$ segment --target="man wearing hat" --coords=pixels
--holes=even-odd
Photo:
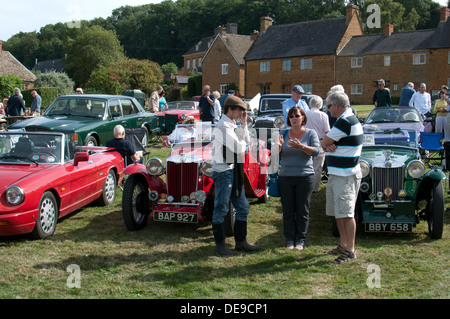
[[[295,106],[302,107],[305,112],[306,112],[310,109],[309,108],[305,100],[301,99],[304,92],[303,88],[299,85],[295,85],[292,89],[291,91],[292,95],[291,98],[284,101],[282,107],[284,119],[285,123],[287,123],[287,116],[290,108],[294,107]]]
[[[241,155],[246,149],[247,144],[249,141],[249,133],[247,127],[247,115],[246,108],[242,100],[235,96],[229,96],[225,101],[223,110],[223,114],[216,126],[214,132],[215,138],[213,142],[213,156],[212,177],[214,181],[215,191],[215,195],[214,208],[212,220],[212,227],[216,246],[216,250],[222,257],[235,254],[225,245],[225,236],[224,221],[230,207],[229,203],[231,202],[235,210],[234,236],[236,241],[235,250],[250,252],[259,250],[259,248],[248,244],[246,239],[247,233],[247,219],[250,207],[245,195],[244,184],[243,160]],[[241,125],[239,128],[236,124],[237,119],[240,119]]]

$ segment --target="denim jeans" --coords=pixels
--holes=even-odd
[[[212,178],[214,182],[215,190],[215,195],[214,208],[212,220],[213,224],[220,224],[224,222],[224,219],[229,210],[229,203],[231,202],[236,211],[235,220],[246,221],[249,213],[250,206],[247,199],[246,200],[244,186],[239,197],[232,193],[232,189],[234,174],[233,170],[228,170],[220,173],[216,172],[212,172]]]

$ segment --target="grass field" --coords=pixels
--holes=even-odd
[[[369,234],[358,231],[356,245],[358,260],[349,264],[337,265],[331,264],[334,257],[324,254],[339,242],[331,233],[331,222],[325,215],[325,189],[323,185],[321,191],[313,194],[307,245],[304,251],[288,250],[283,246],[281,203],[277,197],[264,204],[251,200],[248,242],[258,244],[263,250],[253,254],[240,254],[227,258],[219,257],[215,252],[211,226],[208,222],[195,225],[155,223],[150,221],[146,228],[137,232],[127,232],[122,218],[120,189],[115,203],[107,208],[88,206],[61,220],[54,235],[46,240],[32,241],[23,236],[0,238],[0,299],[30,298],[43,299],[230,299],[410,299],[446,299],[450,297],[449,281],[450,213],[445,212],[445,228],[442,240],[429,240],[426,222],[420,223],[411,234]],[[152,156],[167,157],[168,149],[154,147]],[[230,237],[226,242],[233,246],[234,240]],[[446,194],[446,208],[450,203]]]

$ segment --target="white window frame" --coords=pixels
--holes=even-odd
[[[222,64],[221,67],[222,71],[222,75],[227,75],[228,73],[228,63],[224,63],[226,64]]]
[[[363,62],[363,58],[361,57],[355,57],[351,58],[351,68],[358,68],[362,67]]]
[[[417,54],[413,54],[413,65],[422,65],[426,64],[426,54],[424,53],[415,53]],[[423,56],[423,60],[422,62],[422,58]]]
[[[193,62],[193,69],[197,68],[196,67],[196,60],[194,57]]]
[[[389,55],[385,55],[384,58],[384,66],[390,66],[391,64],[391,56]]]
[[[300,66],[302,70],[308,69],[312,69],[312,58],[304,58],[306,59],[301,59],[301,66]]]
[[[270,72],[270,61],[263,61],[265,62],[260,62],[260,73],[269,72]]]
[[[363,84],[352,84],[351,87],[351,95],[362,95],[363,93]]]
[[[229,84],[220,84],[220,93],[221,95],[225,95],[228,90]]]
[[[201,67],[202,62],[202,58],[198,58],[198,66]]]
[[[283,60],[283,71],[291,71],[291,60]]]
[[[189,58],[186,62],[186,66],[187,70],[190,70],[190,62]]]

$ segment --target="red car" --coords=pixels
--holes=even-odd
[[[177,139],[179,141],[172,143],[171,153],[166,160],[166,165],[160,158],[150,158],[145,165],[139,164],[130,165],[126,168],[124,173],[129,175],[125,183],[122,202],[122,206],[124,221],[128,230],[138,230],[146,226],[149,216],[153,221],[161,222],[198,223],[211,218],[214,206],[214,184],[212,178],[213,127],[209,124],[200,122],[196,124],[196,132],[195,137],[190,136],[187,140]],[[245,187],[246,196],[250,198],[259,198],[263,202],[268,201],[267,186],[267,166],[269,162],[270,152],[262,140],[252,139],[247,151],[244,155]],[[230,212],[227,218],[228,233],[231,234],[234,223],[234,210],[230,201]],[[176,130],[182,129],[183,125],[178,125]],[[166,174],[165,182],[161,177]]]
[[[58,219],[96,200],[103,205],[113,204],[116,194],[116,188],[123,177],[124,162],[121,155],[104,147],[79,147],[86,151],[77,152],[72,143],[63,133],[49,132],[0,132],[0,183],[2,191],[0,196],[0,236],[5,236],[31,233],[34,238],[46,238],[54,233]]]
[[[158,113],[159,121],[161,123],[165,123],[164,126],[163,131],[167,132],[171,132],[175,127],[177,123],[181,124],[188,116],[193,116],[196,120],[200,120],[200,114],[198,108],[198,104],[193,101],[174,101],[166,103],[168,106],[166,110]]]

